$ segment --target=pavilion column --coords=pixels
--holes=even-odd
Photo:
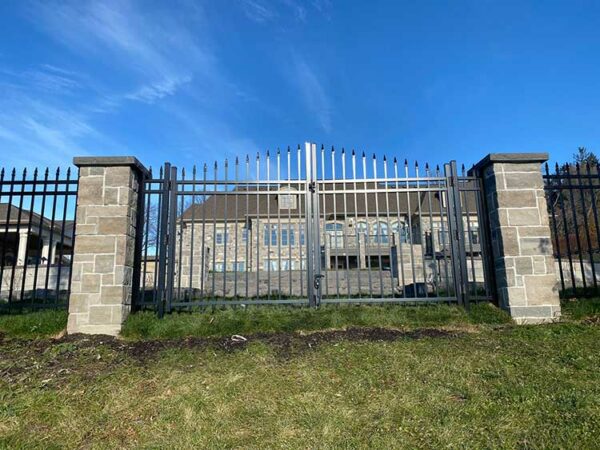
[[[28,235],[26,231],[19,231],[19,239],[17,257],[17,265],[26,265],[25,256],[26,258],[26,253],[28,242]]]

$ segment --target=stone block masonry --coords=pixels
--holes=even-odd
[[[540,323],[556,320],[560,315],[560,306],[546,201],[540,165],[548,159],[548,154],[512,154],[490,154],[471,170],[483,179],[489,217],[496,291],[500,306],[509,312],[518,323]]]
[[[141,178],[146,170],[134,157],[86,157],[74,159],[74,164],[79,167],[79,180],[72,283],[69,307],[68,333],[102,334],[115,335],[119,333],[123,322],[131,310],[132,296],[132,283],[136,236],[138,200]]]

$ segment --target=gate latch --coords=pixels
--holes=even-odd
[[[320,279],[325,277],[325,275],[321,274],[318,274],[314,275],[314,286],[315,290],[319,290],[320,288]]]

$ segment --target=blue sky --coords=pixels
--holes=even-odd
[[[436,164],[453,159],[471,166],[488,152],[549,152],[554,160],[567,161],[579,145],[600,153],[600,2],[554,1],[335,1],[331,0],[107,1],[4,1],[0,3],[0,148],[2,166],[67,165],[75,155],[134,155],[147,165],[157,166],[166,160],[183,167],[309,141]]]

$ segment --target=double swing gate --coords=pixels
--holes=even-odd
[[[490,280],[483,196],[479,178],[458,173],[455,161],[433,170],[426,166],[424,176],[420,174],[418,164],[413,168],[385,158],[381,161],[351,152],[317,149],[315,144],[306,143],[305,147],[240,161],[179,171],[168,163],[144,180],[138,215],[142,231],[138,236],[138,260],[135,277],[134,302],[137,308],[155,308],[160,315],[171,310],[223,305],[288,304],[317,306],[325,303],[454,302],[467,306],[471,301],[490,300],[492,295]]]

